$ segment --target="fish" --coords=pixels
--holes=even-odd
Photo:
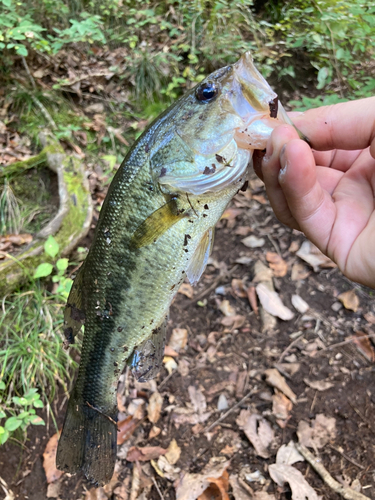
[[[162,364],[169,307],[182,282],[187,278],[193,286],[197,283],[207,264],[213,246],[215,226],[230,201],[246,183],[254,149],[264,149],[272,130],[281,123],[291,123],[276,94],[253,64],[252,55],[248,51],[235,63],[215,71],[174,103],[149,126],[131,148],[113,179],[102,207],[90,250],[74,281],[64,313],[64,332],[67,344],[72,344],[84,324],[84,331],[78,375],[69,400],[62,431],[58,444],[56,462],[58,469],[71,473],[82,470],[90,482],[101,486],[110,481],[114,470],[117,447],[117,386],[120,375],[128,364],[138,381],[148,381],[156,376]]]

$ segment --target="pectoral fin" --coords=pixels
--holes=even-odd
[[[209,228],[204,234],[199,244],[194,253],[192,258],[186,271],[187,276],[191,284],[195,285],[199,280],[206,267],[207,263],[213,247],[214,233],[214,228]]]
[[[79,270],[74,282],[67,301],[67,304],[64,311],[64,334],[65,338],[64,347],[68,347],[69,345],[74,343],[74,338],[79,332],[85,320],[84,293],[83,289],[84,263]]]
[[[132,372],[138,382],[143,382],[155,378],[161,367],[164,354],[164,350],[166,338],[166,332],[167,318],[165,318],[159,327],[155,328],[150,336],[138,346],[135,347],[131,356],[128,362]]]
[[[136,230],[132,237],[131,245],[135,248],[140,248],[149,245],[154,242],[171,227],[189,214],[187,212],[178,208],[177,198],[174,198],[151,214]]]

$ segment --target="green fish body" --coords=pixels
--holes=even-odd
[[[111,479],[116,458],[117,410],[116,392],[119,376],[128,362],[138,380],[148,380],[156,376],[162,362],[165,340],[165,326],[170,304],[180,285],[187,277],[192,284],[196,283],[204,270],[212,248],[214,227],[231,199],[245,183],[253,149],[262,149],[273,128],[282,121],[288,121],[282,108],[277,109],[277,97],[254,67],[250,55],[246,54],[234,65],[218,70],[181,98],[150,126],[133,146],[114,177],[103,205],[90,251],[74,282],[65,311],[65,335],[71,343],[84,322],[84,335],[78,377],[70,398],[58,449],[56,462],[59,469],[72,473],[82,469],[90,481],[103,485]]]

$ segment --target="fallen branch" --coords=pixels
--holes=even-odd
[[[326,468],[322,465],[321,461],[314,456],[307,448],[299,443],[296,443],[295,446],[297,450],[313,468],[321,477],[326,484],[336,493],[340,495],[347,500],[368,500],[368,497],[350,488],[345,487],[335,480],[329,473]]]

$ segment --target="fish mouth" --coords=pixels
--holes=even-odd
[[[259,71],[255,67],[250,52],[246,52],[233,66],[233,77],[228,95],[232,108],[237,115],[241,118],[243,125],[235,129],[234,138],[239,148],[249,150],[264,149],[271,134],[274,128],[283,123],[292,124],[283,107],[279,101],[277,95],[271,88]]]

